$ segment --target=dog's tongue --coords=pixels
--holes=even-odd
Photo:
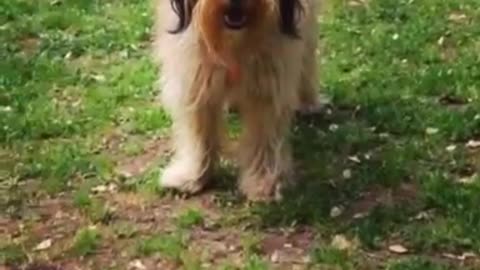
[[[238,53],[235,47],[238,47],[237,40],[224,33],[224,25],[216,20],[223,11],[220,5],[206,4],[211,2],[209,1],[200,1],[199,10],[200,17],[197,23],[199,29],[207,50],[207,54],[215,64],[222,66],[226,69],[226,74],[225,83],[230,87],[239,83],[242,74],[238,58]]]
[[[227,86],[231,87],[239,83],[242,74],[241,73],[241,69],[239,64],[237,63],[229,63],[226,68],[227,68],[226,78],[226,82]]]

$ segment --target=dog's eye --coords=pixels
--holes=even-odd
[[[224,16],[224,21],[226,26],[231,29],[237,30],[242,28],[246,25],[247,19],[247,17],[244,10],[241,5],[230,5],[226,10]]]

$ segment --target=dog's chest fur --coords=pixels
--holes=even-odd
[[[293,96],[300,80],[305,49],[312,35],[310,32],[316,19],[312,17],[315,0],[303,0],[305,10],[304,15],[299,21],[300,39],[293,39],[281,34],[275,23],[263,32],[260,39],[252,40],[256,49],[242,56],[238,64],[242,72],[241,79],[233,85],[228,87],[225,82],[226,70],[221,67],[213,68],[205,63],[205,57],[198,31],[191,26],[181,33],[173,35],[167,32],[175,26],[177,18],[167,1],[163,0],[158,4],[154,50],[154,54],[162,67],[161,75],[163,84],[169,86],[175,84],[178,88],[178,95],[183,95],[193,87],[198,87],[198,74],[204,72],[203,76],[206,81],[204,85],[209,89],[205,91],[198,91],[199,98],[209,103],[208,99],[244,99],[242,98],[269,100],[273,102],[279,101],[294,100]]]

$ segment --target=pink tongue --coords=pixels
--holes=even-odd
[[[227,66],[227,71],[226,84],[231,87],[232,86],[233,86],[239,82],[241,78],[241,70],[239,65],[235,63],[231,63],[231,64]]]

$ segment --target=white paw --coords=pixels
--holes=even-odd
[[[192,194],[196,193],[202,190],[205,186],[207,184],[209,175],[204,171],[188,166],[192,164],[188,164],[183,162],[174,162],[165,169],[162,174],[160,180],[160,186],[167,189],[173,189],[178,191],[187,193]]]

